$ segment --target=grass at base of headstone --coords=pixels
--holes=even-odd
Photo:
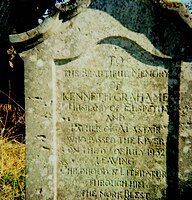
[[[15,140],[9,141],[6,139],[0,139],[0,199],[7,200],[21,200],[25,199],[25,144],[20,143]]]
[[[9,98],[5,101],[0,100],[0,200],[24,200],[25,198],[25,140],[25,117],[24,109],[18,104],[12,100]],[[10,104],[10,99],[13,102]]]

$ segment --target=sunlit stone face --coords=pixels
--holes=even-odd
[[[178,7],[178,10],[180,6],[177,5],[182,5],[188,10],[191,15],[192,13],[192,0],[162,0],[164,1],[159,1],[165,3],[166,4],[170,7],[176,7],[174,6]]]
[[[60,11],[64,12],[75,9],[76,8],[89,1],[85,0],[56,0],[55,3],[55,7],[59,9]]]
[[[161,7],[153,2],[160,2],[160,0],[93,0],[89,9],[85,9],[90,1],[86,0],[79,1],[72,0],[68,1],[57,1],[59,8],[65,10],[53,9],[60,16],[51,18],[51,24],[46,21],[43,25],[23,35],[18,36],[20,40],[31,39],[36,34],[43,34],[43,37],[37,37],[41,43],[33,45],[33,40],[21,43],[20,46],[28,45],[20,54],[24,64],[25,78],[26,142],[26,159],[27,163],[26,190],[27,199],[88,200],[148,200],[185,199],[185,194],[192,185],[191,174],[192,136],[191,132],[192,100],[191,92],[192,84],[192,55],[192,42],[190,38],[191,31],[182,20],[178,20],[180,16],[187,19],[183,14],[184,3],[178,2],[168,2]],[[178,13],[178,3],[181,6]],[[175,13],[169,15],[165,12]],[[174,9],[171,5],[176,5]]]
[[[168,0],[168,2],[179,2],[183,3],[185,7],[189,12],[191,15],[192,13],[192,0]]]
[[[185,23],[188,24],[189,27],[192,28],[192,0],[162,0],[158,1],[154,0],[154,1],[159,3],[163,8],[170,10],[172,10],[178,13]]]

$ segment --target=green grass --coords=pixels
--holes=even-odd
[[[5,139],[1,139],[0,142],[0,147],[1,145],[0,152],[0,199],[5,200],[20,200],[25,199],[25,145],[16,141],[12,140],[13,141],[9,141]]]

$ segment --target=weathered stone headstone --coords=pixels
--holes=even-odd
[[[179,36],[180,32],[175,36],[169,34],[176,25],[160,15],[161,12],[171,19],[173,14],[169,15],[151,1],[144,0],[136,1],[121,1],[93,1],[89,9],[63,24],[62,20],[56,19],[53,28],[44,35],[44,41],[32,49],[21,53],[25,66],[26,126],[27,133],[26,137],[27,149],[27,199],[64,199],[68,200],[93,199],[137,199],[158,200],[167,199],[172,195],[177,195],[178,181],[178,153],[180,149],[178,145],[179,121],[179,85],[181,66],[179,59],[172,59],[185,50],[177,48],[185,44]],[[181,148],[185,154],[189,151],[191,143],[183,144]],[[186,173],[185,167],[181,167],[181,174]],[[169,37],[176,40],[170,44]],[[184,129],[183,136],[188,136]],[[187,69],[191,68],[190,62]],[[163,32],[160,27],[164,27]]]
[[[183,62],[181,67],[181,71],[180,92],[180,96],[179,123],[179,172],[178,177],[179,175],[179,181],[180,199],[187,199],[190,194],[191,196],[192,188],[192,163],[191,156],[192,150],[191,146],[192,128],[192,94],[191,96],[192,84],[191,86],[192,80],[191,73],[192,67],[192,63],[188,62]]]

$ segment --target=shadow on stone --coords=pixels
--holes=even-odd
[[[181,63],[172,59],[161,58],[153,55],[146,51],[133,41],[126,38],[118,37],[110,37],[103,40],[98,43],[101,44],[109,44],[116,45],[124,49],[136,59],[143,63],[150,65],[156,66],[160,66],[164,68],[168,68],[169,73],[168,82],[168,91],[169,95],[168,104],[169,124],[168,126],[167,149],[167,186],[168,184],[167,193],[167,199],[177,199],[178,193],[178,146],[179,124],[179,91],[180,81]]]
[[[187,181],[183,182],[185,181],[179,181],[179,200],[186,200],[190,199],[190,198],[192,195],[192,187],[191,189],[192,181],[192,175],[191,173]]]
[[[172,61],[168,59],[165,59],[165,64],[167,61],[168,72],[169,70],[168,85],[169,98],[168,101],[168,109],[169,119],[167,143],[166,151],[167,157],[167,194],[166,200],[177,199],[187,199],[186,194],[191,192],[191,183],[182,183],[178,186],[178,146],[179,124],[179,98],[181,65],[181,61],[192,61],[192,43],[191,38],[192,30],[184,22],[176,12],[171,12],[159,7],[160,6],[154,4],[149,1],[128,1],[120,0],[104,1],[96,0],[91,3],[91,8],[100,10],[106,12],[112,16],[128,29],[135,32],[145,34],[154,46],[164,54],[173,57]],[[134,57],[145,64],[159,65],[159,59],[147,52],[139,46],[133,41],[123,38],[114,36],[100,41],[100,43],[107,44],[113,44],[121,47],[124,49]],[[122,19],[120,13],[124,12],[124,16]]]
[[[192,40],[190,39],[192,34],[192,30],[188,26],[180,17],[176,12],[171,12],[166,10],[149,0],[136,1],[134,0],[113,0],[109,1],[99,0],[93,0],[91,6],[91,8],[100,10],[105,12],[112,16],[117,20],[125,27],[130,30],[135,32],[144,34],[150,40],[152,44],[164,54],[172,57],[178,60],[183,60],[188,61],[192,60]]]
[[[113,37],[109,37],[102,40],[97,43],[100,44],[110,44],[118,46],[122,48],[128,52],[131,56],[143,63],[149,65],[156,66],[160,66],[164,68],[164,69],[168,69],[169,62],[173,60],[171,59],[167,59],[155,56],[156,55],[153,55],[144,49],[135,42],[131,40],[124,37],[115,36]]]

